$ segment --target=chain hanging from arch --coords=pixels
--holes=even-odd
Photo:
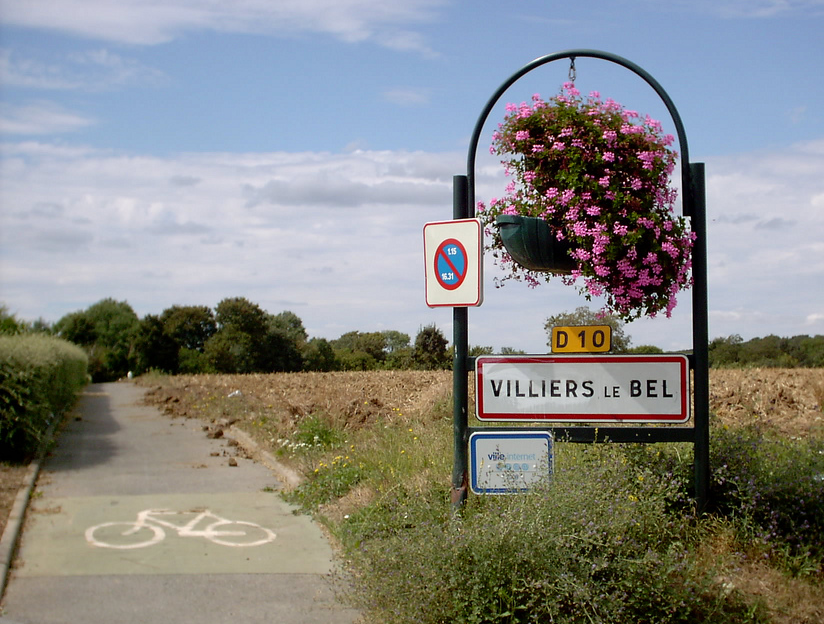
[[[572,84],[576,81],[577,75],[575,64],[575,58],[573,55],[570,59],[570,65],[568,75],[569,80]]]

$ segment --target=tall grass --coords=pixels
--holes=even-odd
[[[522,496],[471,496],[460,518],[452,514],[448,485],[451,462],[451,424],[445,416],[418,427],[408,422],[389,422],[357,431],[316,434],[323,417],[316,415],[304,425],[324,444],[291,448],[288,452],[301,464],[308,479],[290,497],[327,523],[340,545],[355,579],[348,597],[376,623],[592,622],[768,622],[784,605],[767,605],[757,594],[740,586],[734,572],[747,565],[771,565],[778,575],[814,586],[821,582],[824,454],[821,441],[789,441],[741,430],[713,429],[713,515],[697,517],[689,494],[692,475],[691,445],[600,445],[556,444],[556,469],[553,477]]]
[[[0,457],[6,460],[24,460],[35,452],[49,426],[52,415],[61,413],[73,404],[76,394],[87,382],[87,358],[82,349],[66,341],[50,336],[38,334],[25,334],[12,336],[0,336]]]

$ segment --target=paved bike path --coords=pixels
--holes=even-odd
[[[45,463],[29,512],[13,574],[6,591],[0,623],[39,624],[126,624],[146,622],[220,624],[227,622],[301,624],[351,624],[358,614],[336,602],[330,579],[334,567],[332,551],[319,528],[307,516],[295,514],[274,491],[281,485],[267,467],[236,455],[226,439],[207,439],[199,420],[169,418],[140,402],[145,390],[127,382],[89,386],[75,412],[79,415],[60,435],[57,448]]]

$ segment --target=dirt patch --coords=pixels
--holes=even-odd
[[[0,536],[3,532],[9,516],[19,490],[23,484],[29,467],[25,465],[16,465],[4,463],[0,463]]]
[[[236,424],[260,441],[272,446],[277,439],[289,437],[295,430],[299,421],[311,415],[328,420],[330,424],[343,429],[359,428],[380,421],[418,422],[433,417],[433,406],[445,406],[451,394],[452,376],[451,371],[375,371],[369,372],[290,373],[263,375],[210,375],[180,376],[140,382],[149,385],[146,401],[159,407],[172,417],[198,417],[212,422],[225,421]]]
[[[762,369],[728,370],[710,370],[710,410],[726,425],[744,425],[757,424],[795,438],[824,433],[824,369]]]
[[[345,428],[360,427],[380,419],[418,421],[428,418],[435,405],[445,405],[452,395],[452,371],[376,371],[371,372],[294,373],[265,375],[205,375],[164,378],[148,392],[147,401],[162,407],[169,415],[217,418],[232,417],[249,422],[262,422],[286,436],[300,419],[311,414],[321,414]],[[801,437],[815,433],[824,433],[824,369],[721,369],[710,371],[710,410],[726,425],[759,424],[788,436]]]

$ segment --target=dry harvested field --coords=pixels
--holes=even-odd
[[[267,375],[202,375],[142,380],[150,386],[149,401],[163,406],[170,414],[182,416],[199,416],[208,411],[209,403],[226,398],[233,393],[243,407],[243,414],[223,402],[224,415],[260,421],[262,417],[272,424],[277,422],[285,434],[302,416],[321,412],[341,426],[359,427],[381,419],[392,420],[400,416],[411,421],[425,419],[435,403],[449,401],[452,388],[452,371],[376,371],[370,372],[296,373]],[[824,432],[824,369],[723,369],[710,371],[710,410],[727,426],[755,423],[786,435],[799,437]]]
[[[323,414],[339,425],[351,428],[366,426],[379,420],[424,421],[431,416],[433,406],[448,402],[452,387],[452,371],[377,371],[370,372],[297,373],[264,375],[209,375],[141,378],[138,382],[149,387],[148,399],[171,415],[210,418],[222,417],[234,421],[264,444],[272,444],[279,436],[288,436],[299,419],[310,414]],[[824,434],[824,369],[711,370],[711,409],[723,424],[734,425],[756,423],[790,437]],[[4,524],[17,489],[22,482],[26,470],[3,467],[0,473],[0,529]]]

